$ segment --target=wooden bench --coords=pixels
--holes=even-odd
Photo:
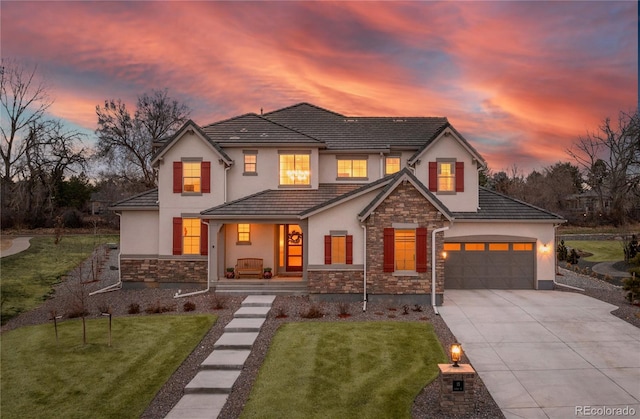
[[[235,277],[240,278],[243,276],[255,276],[259,278],[263,278],[263,259],[259,258],[241,258],[237,260],[235,268]]]

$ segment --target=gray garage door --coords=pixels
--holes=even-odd
[[[447,242],[444,249],[447,253],[445,264],[445,289],[534,289],[535,261],[534,243],[507,242]]]

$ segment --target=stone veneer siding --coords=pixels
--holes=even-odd
[[[394,295],[413,294],[431,294],[432,259],[432,231],[445,225],[445,218],[411,183],[407,182],[400,185],[384,200],[366,220],[367,236],[367,290],[369,294],[390,294]],[[391,272],[384,272],[383,268],[384,256],[384,229],[393,227],[393,223],[412,223],[427,229],[427,271],[411,276],[398,276]],[[444,240],[444,234],[440,233],[436,235],[436,294],[442,294],[444,289],[444,260],[441,256]]]
[[[311,294],[363,294],[363,271],[319,271],[315,270],[313,271],[308,271],[308,289]]]
[[[136,259],[123,259],[120,261],[121,279],[125,282],[198,282],[207,283],[207,260],[201,260],[161,259],[154,258]]]

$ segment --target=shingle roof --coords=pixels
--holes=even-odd
[[[226,146],[237,144],[241,144],[254,143],[258,144],[281,143],[298,143],[324,145],[321,142],[304,134],[264,118],[256,114],[249,113],[240,116],[215,123],[203,127],[203,132],[212,140]]]
[[[480,209],[476,212],[453,212],[456,221],[463,220],[490,220],[530,221],[532,220],[565,222],[564,218],[558,215],[530,204],[518,200],[485,188],[479,187],[479,203]]]
[[[117,211],[120,210],[138,210],[157,209],[159,208],[158,199],[158,189],[156,188],[133,196],[117,202],[112,205],[109,209]]]
[[[418,149],[431,140],[449,124],[446,118],[442,117],[349,117],[306,103],[296,105],[264,114],[263,117],[322,141],[326,143],[328,149],[338,150],[353,149],[376,149],[403,148]]]
[[[328,203],[334,199],[354,191],[363,186],[360,184],[320,184],[318,190],[267,190],[250,195],[231,202],[202,211],[201,214],[206,218],[211,216],[224,218],[241,217],[286,217],[299,216],[308,210],[313,209],[320,205]]]

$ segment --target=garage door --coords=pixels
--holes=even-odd
[[[447,254],[445,262],[445,289],[534,289],[535,260],[534,243],[510,242],[448,242],[443,246]]]

